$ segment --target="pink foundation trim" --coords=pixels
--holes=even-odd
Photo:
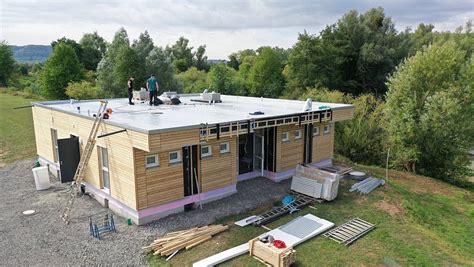
[[[237,176],[237,181],[242,181],[254,178],[261,177],[260,172],[256,171],[252,171],[254,172],[250,172],[242,174]]]
[[[138,217],[141,218],[164,212],[170,210],[182,207],[187,204],[193,203],[220,196],[225,194],[238,192],[235,184],[229,186],[217,189],[199,194],[188,196],[182,199],[164,204],[157,206],[141,210],[138,211]]]

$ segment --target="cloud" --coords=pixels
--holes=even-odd
[[[239,1],[211,0],[193,1],[189,0],[137,1],[98,1],[84,0],[66,1],[54,0],[44,1],[0,0],[0,39],[5,39],[12,44],[47,44],[54,40],[63,36],[79,40],[83,33],[96,31],[110,41],[118,28],[124,26],[132,40],[146,29],[158,45],[172,44],[181,35],[187,37],[192,45],[206,44],[209,58],[225,58],[232,52],[246,48],[256,48],[263,45],[290,47],[296,40],[298,33],[306,29],[312,33],[317,33],[329,24],[335,23],[343,14],[352,9],[364,12],[372,7],[383,6],[387,15],[392,17],[400,31],[409,25],[413,27],[422,22],[435,24],[437,30],[451,30],[474,17],[473,7],[471,1],[424,1],[389,0],[382,3],[374,1],[348,1],[328,0],[312,1],[308,0],[276,1],[251,0]]]

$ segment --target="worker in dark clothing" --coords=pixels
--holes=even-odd
[[[127,84],[128,84],[128,93],[129,105],[134,105],[133,101],[132,103],[133,93],[133,85],[134,77],[130,77]]]
[[[150,106],[158,102],[157,98],[159,87],[158,83],[154,75],[152,74],[150,78],[147,81],[146,85],[149,92],[150,98]]]

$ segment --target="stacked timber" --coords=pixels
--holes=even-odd
[[[174,232],[169,233],[164,236],[153,241],[149,246],[143,247],[145,249],[154,251],[154,255],[168,256],[180,250],[185,248],[186,250],[198,245],[212,238],[212,236],[228,229],[228,225],[211,225],[207,226],[200,227]]]

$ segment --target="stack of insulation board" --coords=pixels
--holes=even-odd
[[[228,229],[228,225],[211,225],[181,231],[173,232],[167,234],[163,237],[157,239],[147,247],[144,247],[144,249],[153,250],[155,255],[167,256],[172,254],[177,251],[184,248],[189,249],[212,238],[212,236]]]
[[[298,164],[294,175],[292,179],[291,190],[306,195],[316,198],[320,199],[324,199],[330,201],[336,198],[338,193],[339,179],[340,175],[312,167]]]

